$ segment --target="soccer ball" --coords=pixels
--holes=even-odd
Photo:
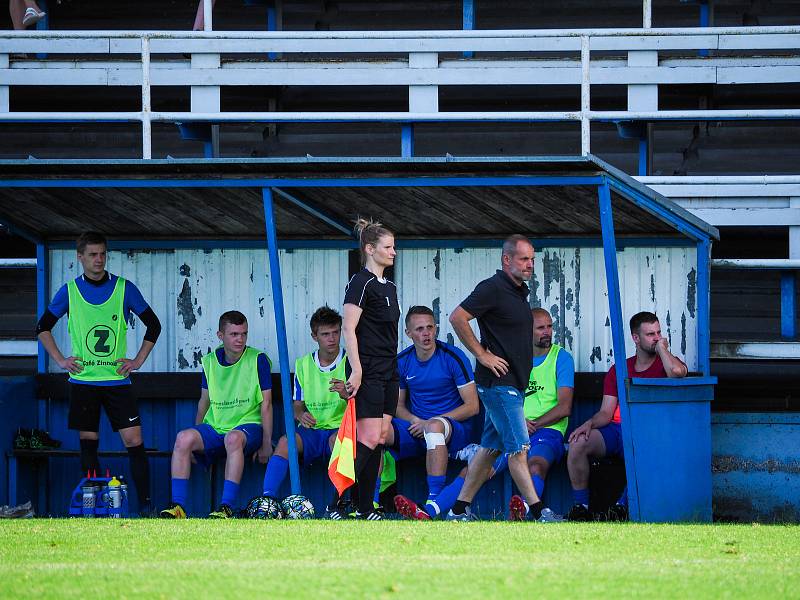
[[[282,511],[286,518],[291,519],[308,519],[313,518],[315,513],[313,505],[308,498],[301,495],[290,495],[281,502]]]
[[[281,506],[276,499],[268,496],[257,496],[249,501],[245,510],[247,517],[253,519],[279,519],[283,517]]]

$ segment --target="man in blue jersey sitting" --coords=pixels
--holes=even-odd
[[[482,426],[475,418],[479,411],[479,403],[472,368],[464,353],[458,348],[436,339],[437,329],[432,310],[424,306],[412,306],[405,318],[406,333],[414,344],[399,354],[398,365],[400,388],[396,417],[393,421],[386,444],[399,459],[425,455],[429,493],[424,511],[406,496],[398,495],[395,499],[395,506],[402,516],[419,519],[430,519],[440,513],[437,500],[445,485],[448,458],[476,440]]]

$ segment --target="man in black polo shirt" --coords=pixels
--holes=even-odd
[[[545,521],[561,520],[548,509],[544,508],[533,486],[527,464],[527,454],[530,444],[523,410],[525,389],[528,382],[533,357],[532,316],[528,300],[529,288],[525,283],[533,274],[534,248],[525,236],[514,234],[504,241],[501,260],[502,268],[493,276],[479,283],[473,291],[451,314],[450,322],[463,344],[477,359],[475,377],[479,396],[486,409],[485,423],[479,450],[470,465],[464,485],[457,501],[447,516],[447,520],[470,520],[474,518],[469,508],[470,502],[486,479],[493,461],[502,453],[508,454],[508,468],[522,496],[512,496],[509,513],[510,520],[535,519]],[[482,338],[479,342],[468,323],[476,317]]]

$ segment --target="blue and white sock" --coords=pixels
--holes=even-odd
[[[587,508],[588,508],[590,498],[589,489],[587,488],[585,489],[573,489],[573,500],[574,504],[580,504]]]
[[[446,483],[446,476],[435,476],[427,475],[427,482],[429,490],[428,500],[433,500],[440,494]]]
[[[433,519],[439,514],[447,513],[454,505],[463,487],[465,480],[462,476],[458,476],[450,484],[443,488],[441,492],[434,500],[427,502],[424,508]]]

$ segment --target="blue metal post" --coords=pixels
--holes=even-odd
[[[610,187],[606,181],[598,187],[601,230],[602,234],[609,308],[616,373],[618,398],[621,418],[630,514],[632,520],[639,520],[638,486],[636,477],[635,460],[630,414],[627,399],[626,380],[628,376],[626,359],[624,325],[622,314],[619,279]]]
[[[203,141],[204,154],[204,158],[211,159],[209,158],[214,158],[213,149],[213,141]]]
[[[462,0],[462,26],[464,31],[474,30],[475,19],[474,0]],[[463,54],[464,58],[473,58],[473,51],[465,51]]]
[[[267,8],[267,31],[277,31],[277,9],[274,3],[270,3]],[[279,53],[273,52],[269,52],[267,56],[270,61],[276,60],[280,57]]]
[[[700,27],[709,27],[710,21],[710,13],[709,0],[700,0],[700,7],[699,5],[700,13],[699,19],[700,21]],[[698,52],[699,56],[706,57],[709,55],[709,51],[703,49]]]
[[[796,336],[796,311],[795,300],[796,296],[795,271],[783,271],[781,274],[781,337],[786,340],[793,340]]]
[[[37,318],[41,318],[48,305],[49,296],[48,259],[48,249],[46,243],[40,242],[36,244],[37,263],[36,268],[37,275],[36,279],[37,285]],[[39,342],[37,353],[37,371],[44,374],[47,371],[49,358],[43,346]]]
[[[414,157],[414,125],[409,123],[403,125],[401,131],[401,157]]]
[[[710,376],[710,273],[711,246],[707,238],[697,242],[697,325],[698,365],[704,376]]]
[[[639,139],[638,171],[638,176],[648,176],[648,161],[649,141],[646,133],[644,136]]]
[[[279,259],[272,193],[270,188],[262,188],[265,223],[270,269],[270,277],[272,285],[274,312],[279,355],[282,394],[284,407],[285,427],[288,447],[291,490],[293,494],[301,494],[301,489],[299,467],[295,436],[295,427],[291,393],[289,359],[286,335],[286,328]]]

